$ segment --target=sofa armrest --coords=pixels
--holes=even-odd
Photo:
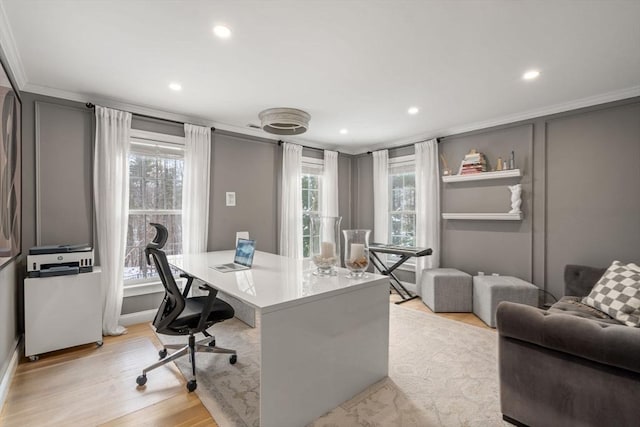
[[[508,302],[501,302],[498,306],[496,315],[498,332],[501,338],[505,337],[526,342],[586,359],[640,373],[640,329],[621,325],[608,324],[589,319],[564,314],[552,313],[530,306]]]
[[[602,276],[606,272],[606,268],[596,268],[587,266],[575,265],[566,265],[564,273],[565,290],[565,295],[578,296],[583,297],[588,295],[597,282]]]

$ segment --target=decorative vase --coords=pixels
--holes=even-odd
[[[321,276],[332,276],[337,274],[335,268],[339,261],[340,257],[340,229],[341,217],[311,216],[311,254],[312,260],[317,268],[313,274]]]
[[[344,263],[349,272],[347,277],[354,278],[360,278],[364,277],[369,264],[369,240],[370,230],[360,229],[362,230],[342,230],[345,238]]]

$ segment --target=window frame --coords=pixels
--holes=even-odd
[[[387,191],[389,196],[388,215],[388,240],[390,244],[392,241],[392,234],[393,230],[392,221],[392,214],[399,212],[392,210],[393,196],[393,189],[392,184],[393,176],[408,173],[413,173],[414,177],[414,186],[415,184],[415,154],[410,155],[400,156],[389,158],[388,163],[388,174],[389,178]],[[416,265],[415,258],[410,258],[398,268],[400,270],[415,271]],[[387,262],[394,262],[398,260],[392,255],[387,256]],[[399,213],[413,213],[415,219],[418,213],[417,212],[414,205],[414,211],[403,211]],[[414,231],[414,238],[415,236],[415,229]]]
[[[159,149],[167,154],[166,158],[175,157],[184,159],[185,137],[134,129],[130,130],[130,147],[129,152],[144,154],[156,154]],[[165,291],[159,277],[157,277],[123,280],[124,297],[142,295]],[[182,209],[176,210],[132,209],[129,207],[128,212],[128,216],[133,212],[137,214],[182,214]]]

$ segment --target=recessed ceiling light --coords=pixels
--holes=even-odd
[[[410,107],[408,110],[408,114],[414,115],[418,113],[419,111],[420,110],[416,107]]]
[[[348,129],[344,129],[344,128],[340,130],[339,133],[343,135],[349,134],[348,133]]]
[[[180,91],[182,88],[181,84],[174,82],[169,84],[169,88],[174,91]]]
[[[213,31],[216,36],[220,38],[225,39],[229,38],[231,35],[231,31],[228,27],[221,25],[218,25],[214,26]]]
[[[532,70],[525,72],[523,75],[523,79],[527,80],[531,80],[536,78],[539,77],[540,73],[540,71],[536,70]]]

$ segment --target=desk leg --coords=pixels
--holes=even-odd
[[[261,332],[260,426],[265,427],[297,427],[306,425],[388,375],[389,321],[388,284],[386,279],[381,279],[369,286],[341,294],[262,314],[260,326]]]

